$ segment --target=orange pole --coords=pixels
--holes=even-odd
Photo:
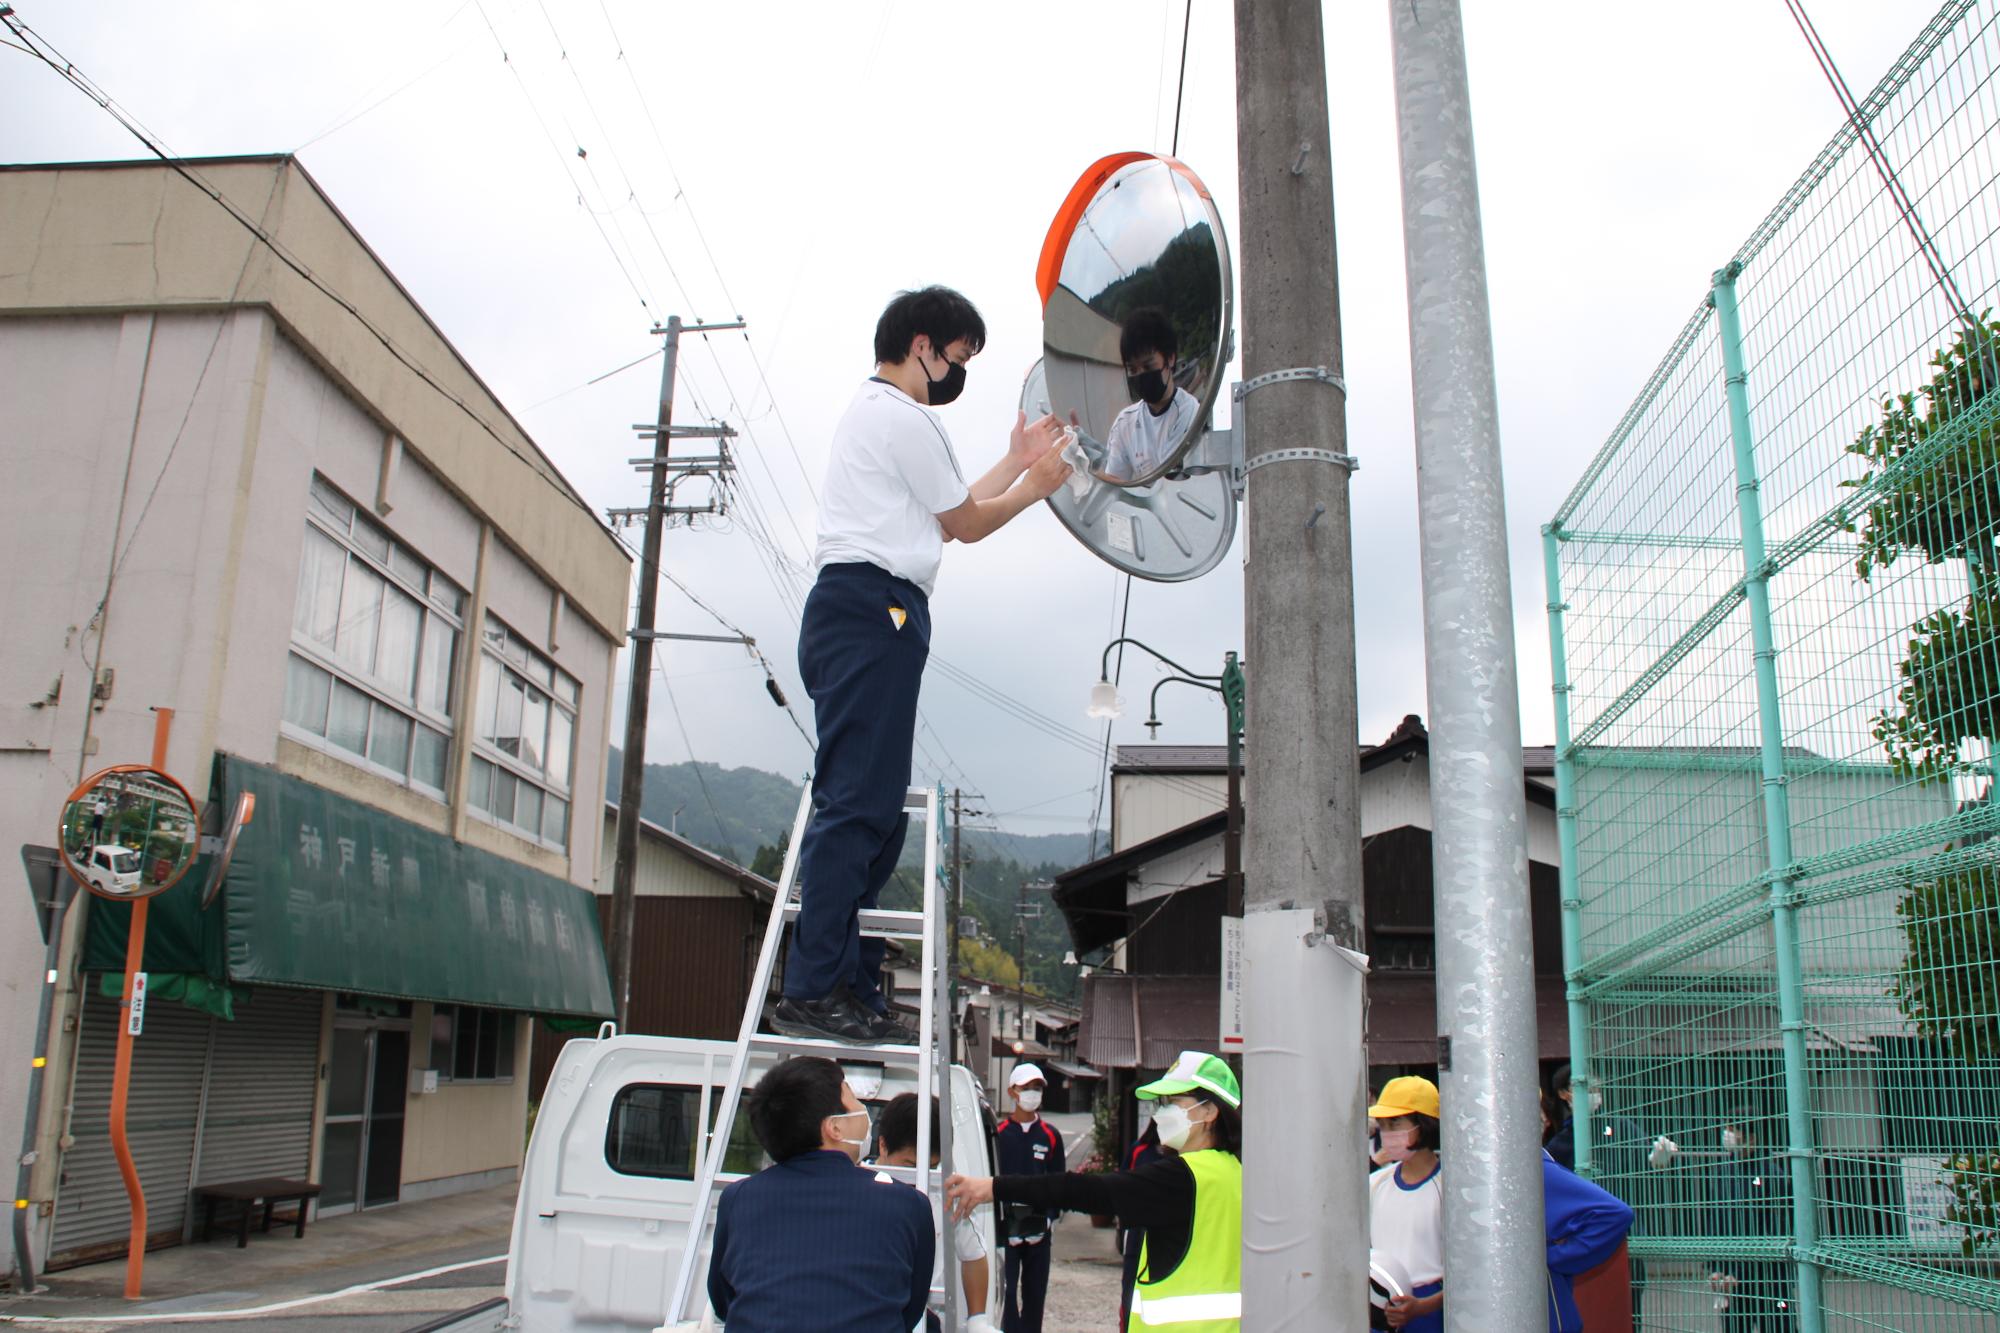
[[[142,1183],[132,1156],[127,1134],[127,1104],[135,1041],[129,1020],[136,975],[142,968],[149,898],[132,901],[126,965],[120,1003],[120,1019],[110,1113],[110,1133],[116,1157],[130,1200],[131,1224],[124,1295],[130,1301],[140,1297],[147,1232],[147,1206]]]
[[[129,1017],[138,973],[142,970],[150,898],[140,898],[132,902],[125,971],[121,992],[120,1017],[109,1125],[115,1155],[130,1199],[131,1224],[124,1295],[127,1300],[140,1299],[147,1231],[147,1207],[142,1183],[132,1155],[127,1135],[127,1107],[135,1040]],[[157,707],[151,767],[164,773],[174,709]]]

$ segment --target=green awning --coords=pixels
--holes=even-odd
[[[243,790],[256,795],[256,815],[239,840],[223,891],[208,911],[198,910],[207,864],[199,862],[179,885],[151,900],[146,966],[241,984],[291,986],[589,1018],[610,1017],[612,1002],[594,895],[561,879],[466,845],[268,767],[231,757],[220,766],[223,809],[233,809]],[[95,902],[86,966],[122,970],[128,906]]]

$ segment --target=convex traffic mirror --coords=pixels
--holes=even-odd
[[[1149,485],[1131,486],[1106,481],[1088,473],[1079,473],[1049,498],[1048,504],[1065,527],[1099,558],[1133,576],[1159,582],[1181,582],[1199,577],[1219,565],[1234,539],[1238,508],[1228,468],[1192,467],[1186,472],[1163,477]],[[1044,375],[1044,362],[1035,364],[1022,389],[1021,406],[1032,418],[1054,411]]]
[[[1153,154],[1128,152],[1100,158],[1072,187],[1049,230],[1036,272],[1043,307],[1045,395],[1058,418],[1074,424],[1093,473],[1100,480],[1127,486],[1146,486],[1172,473],[1207,422],[1229,354],[1233,299],[1230,260],[1219,214],[1201,180],[1181,162]]]
[[[58,842],[68,871],[93,894],[122,901],[145,898],[171,887],[187,872],[200,847],[197,807],[186,789],[171,776],[146,766],[120,765],[91,776],[71,793],[64,805]]]

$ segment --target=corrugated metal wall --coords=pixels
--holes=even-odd
[[[735,897],[741,893],[739,881],[683,853],[674,843],[643,827],[640,836],[636,891],[640,897]],[[602,873],[600,888],[608,889],[615,860],[616,811],[607,811],[603,824],[600,850]]]
[[[1226,803],[1227,777],[1219,772],[1194,774],[1120,773],[1113,776],[1112,817],[1113,852],[1138,845],[1223,809]]]
[[[309,1166],[313,1107],[316,1091],[323,992],[258,987],[248,1002],[238,1006],[234,1022],[217,1021],[202,1128],[200,1161],[193,1178],[198,1185],[269,1176],[304,1178]]]
[[[731,1040],[736,1038],[765,913],[758,904],[733,890],[729,898],[640,897],[637,901],[633,951],[633,994],[630,1030],[637,1033]],[[537,1023],[530,1076],[530,1098],[538,1101],[562,1046],[573,1034],[558,1034]],[[609,896],[599,896],[600,919],[608,936]]]
[[[323,993],[258,987],[227,1022],[165,999],[150,1002],[136,1047],[128,1101],[128,1136],[147,1197],[149,1248],[178,1243],[191,1230],[190,1197],[192,1185],[272,1175],[304,1176],[308,1168]],[[118,1002],[98,994],[94,975],[84,1008],[70,1123],[74,1144],[62,1158],[50,1268],[121,1254],[129,1243],[130,1205],[109,1138],[109,1108],[116,1053]]]
[[[147,1199],[149,1247],[180,1242],[184,1218],[211,1018],[174,1002],[156,1000],[147,1005],[142,1035],[136,1040],[127,1106],[128,1138]],[[75,1143],[63,1156],[57,1187],[55,1227],[48,1267],[57,1268],[123,1252],[127,1245],[131,1218],[128,1197],[109,1138],[109,1115],[120,1010],[119,1002],[97,993],[97,976],[90,974],[83,1007],[69,1129]]]

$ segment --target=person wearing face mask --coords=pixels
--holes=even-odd
[[[1153,1119],[1166,1157],[1136,1170],[1096,1174],[1012,1175],[984,1178],[953,1175],[946,1188],[958,1216],[989,1200],[1028,1202],[1037,1206],[1116,1216],[1126,1225],[1146,1228],[1127,1328],[1133,1332],[1168,1325],[1180,1333],[1241,1333],[1241,1092],[1235,1075],[1221,1058],[1201,1051],[1183,1051],[1163,1077],[1136,1090],[1136,1096],[1160,1103]]]
[[[1051,1260],[1051,1226],[1061,1209],[1035,1206],[1025,1202],[1009,1202],[1001,1206],[1001,1227],[1006,1247],[1001,1327],[1004,1333],[1040,1333]],[[1008,1093],[1014,1104],[1011,1115],[995,1133],[997,1167],[1002,1174],[1033,1176],[1059,1175],[1067,1169],[1063,1136],[1038,1115],[1047,1083],[1039,1066],[1025,1062],[1017,1064],[1009,1076]]]
[[[717,1208],[707,1286],[711,1306],[732,1333],[791,1333],[808,1328],[834,1333],[906,1333],[924,1322],[937,1246],[929,1203],[912,1189],[857,1166],[870,1134],[870,1117],[834,1061],[805,1055],[780,1062],[749,1092],[746,1107],[756,1136],[772,1164],[724,1189]]]
[[[1714,1212],[1708,1229],[1713,1234],[1763,1243],[1791,1236],[1790,1180],[1786,1163],[1764,1146],[1760,1116],[1747,1106],[1730,1113],[1720,1130],[1724,1157],[1715,1169]],[[1711,1262],[1710,1281],[1716,1309],[1722,1316],[1723,1333],[1789,1333],[1796,1328],[1796,1295],[1791,1264],[1787,1261],[1722,1257]]]
[[[1591,1142],[1589,1157],[1591,1179],[1629,1205],[1636,1205],[1643,1197],[1639,1179],[1649,1167],[1662,1165],[1663,1144],[1672,1144],[1663,1137],[1649,1145],[1641,1128],[1631,1120],[1606,1110],[1603,1094],[1593,1087],[1588,1095]],[[1564,1063],[1555,1070],[1550,1085],[1564,1112],[1560,1126],[1545,1147],[1547,1152],[1559,1165],[1575,1171],[1575,1123],[1571,1065]],[[1641,1325],[1646,1275],[1644,1261],[1635,1257],[1630,1260],[1631,1301],[1635,1328]]]
[[[952,1238],[964,1295],[964,1333],[994,1333],[995,1326],[986,1314],[990,1273],[986,1244],[977,1223],[966,1218],[954,1224]],[[879,1166],[913,1167],[916,1163],[919,1096],[907,1091],[890,1100],[880,1116],[877,1138]],[[939,1165],[942,1139],[938,1105],[934,1100],[930,1107],[930,1165],[934,1170]],[[934,1313],[927,1317],[925,1327],[935,1332],[940,1326]],[[942,1270],[933,1272],[933,1287],[941,1286]]]
[[[1164,310],[1146,306],[1129,314],[1121,327],[1120,353],[1132,402],[1117,415],[1108,434],[1103,471],[1107,477],[1132,481],[1164,465],[1190,429],[1199,407],[1198,399],[1176,383],[1178,336]]]
[[[899,293],[878,319],[874,340],[876,372],[860,386],[834,431],[817,513],[816,580],[804,606],[798,650],[799,673],[815,709],[818,738],[812,821],[802,839],[798,867],[801,903],[772,1025],[779,1033],[856,1044],[912,1044],[916,1035],[889,1017],[880,974],[885,942],[859,935],[858,911],[872,907],[895,869],[903,843],[918,697],[931,640],[930,602],[946,541],[978,542],[1057,489],[1072,474],[1059,449],[1064,429],[1052,418],[1016,418],[1005,455],[984,474],[967,481],[935,409],[956,400],[966,383],[968,363],[986,343],[985,322],[967,298],[945,287]]]
[[[1432,1081],[1415,1075],[1389,1079],[1367,1113],[1379,1125],[1379,1156],[1388,1163],[1370,1175],[1370,1246],[1375,1253],[1395,1258],[1411,1280],[1409,1293],[1391,1298],[1384,1313],[1389,1327],[1415,1333],[1441,1333],[1444,1327],[1442,1194],[1438,1150],[1440,1139],[1438,1091]]]

